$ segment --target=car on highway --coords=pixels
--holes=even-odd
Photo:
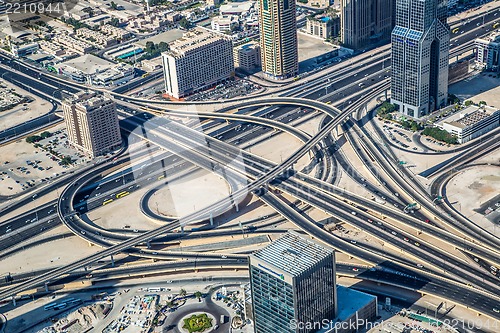
[[[420,243],[419,242],[415,242],[414,244],[419,247],[420,245]]]
[[[221,257],[222,259],[226,259],[228,257],[226,255],[222,255]]]
[[[497,313],[500,313],[500,310],[497,308],[493,308],[492,310]]]
[[[406,237],[404,237],[404,241],[409,242],[409,239]]]
[[[358,268],[354,267],[352,270],[356,272],[360,271],[359,270]]]
[[[417,264],[417,267],[421,268],[425,267],[421,264]]]
[[[356,212],[352,211],[351,213],[352,215],[356,215]]]
[[[349,241],[353,244],[354,244],[358,243],[354,240]]]

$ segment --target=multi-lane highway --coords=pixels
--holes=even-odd
[[[389,223],[370,214],[374,211],[440,239],[464,252],[471,252],[488,262],[498,263],[498,251],[491,245],[496,243],[495,239],[483,239],[475,234],[477,230],[469,227],[457,229],[471,238],[463,239],[424,222],[425,214],[440,214],[421,190],[403,180],[394,165],[366,135],[354,137],[349,129],[345,136],[354,147],[360,141],[360,155],[365,148],[387,173],[388,178],[377,178],[387,190],[381,192],[376,185],[363,181],[359,173],[354,178],[380,197],[384,196],[390,205],[383,206],[349,193],[341,193],[335,186],[293,170],[297,161],[312,150],[314,158],[304,171],[310,171],[320,161],[319,174],[327,180],[335,160],[345,167],[352,163],[347,158],[329,156],[337,149],[324,149],[333,145],[331,131],[342,124],[363,104],[387,90],[388,86],[384,81],[390,74],[390,54],[385,50],[376,55],[366,57],[359,63],[351,64],[338,71],[324,75],[322,79],[307,79],[284,88],[280,93],[282,97],[269,96],[225,103],[215,102],[189,103],[205,107],[213,105],[220,114],[202,112],[197,116],[207,120],[202,127],[213,129],[211,137],[190,130],[173,122],[155,124],[147,113],[145,117],[129,115],[120,125],[131,134],[137,128],[146,128],[149,136],[144,139],[183,158],[164,156],[146,165],[139,175],[123,172],[119,176],[95,183],[95,177],[109,172],[109,168],[120,169],[123,164],[110,161],[98,164],[78,174],[64,190],[57,204],[57,218],[50,222],[56,224],[61,220],[77,235],[108,248],[101,252],[65,266],[49,271],[0,292],[0,299],[53,280],[103,258],[124,251],[136,255],[173,257],[172,253],[153,253],[149,250],[140,250],[134,246],[160,240],[165,234],[198,220],[203,220],[237,206],[242,199],[251,193],[258,196],[283,216],[295,222],[301,229],[336,248],[373,264],[385,271],[401,272],[413,277],[405,286],[445,297],[467,305],[479,312],[494,316],[498,316],[492,310],[498,302],[498,279],[433,244],[429,244]],[[104,231],[97,228],[86,229],[84,214],[87,210],[96,209],[116,194],[119,189],[135,190],[138,186],[148,185],[158,179],[156,163],[173,165],[168,171],[181,174],[190,168],[201,167],[224,175],[233,190],[230,196],[208,207],[151,231],[143,232]],[[384,253],[369,244],[353,244],[327,233],[295,211],[296,203],[285,202],[274,190],[280,190],[357,227],[405,251],[409,257],[418,258],[426,264],[417,267],[411,260]],[[305,144],[278,164],[270,163],[223,142],[232,137],[234,146],[268,133],[260,127],[249,127],[249,124],[262,125],[291,133]],[[17,68],[19,72],[8,71],[12,79],[30,86],[43,96],[52,95],[53,100],[61,89],[72,91],[79,89],[77,84],[69,84],[46,74],[39,76],[36,70],[14,61],[6,60],[9,66]],[[309,116],[301,110],[320,110],[328,115],[315,136],[310,136],[278,122]],[[54,203],[50,203],[32,215],[19,216],[13,223],[16,230],[35,230],[53,214]],[[171,102],[146,101],[115,94],[121,107],[127,112],[134,107],[131,103],[155,105],[157,109],[173,107]],[[486,31],[472,19],[460,27],[465,30],[456,37],[463,44]],[[208,255],[199,265],[229,267],[243,265],[239,258],[214,259]],[[414,214],[418,219],[389,207],[406,204],[416,197],[425,210]],[[484,147],[480,145],[474,150],[466,153],[473,157],[484,153]],[[318,101],[339,101],[341,110]],[[471,43],[457,47],[457,54],[469,48]],[[191,268],[192,261],[171,264]],[[496,18],[492,12],[483,18],[488,22]],[[14,231],[9,227],[10,232],[0,230],[0,238]],[[224,125],[219,122],[224,119],[232,120],[232,124]],[[361,81],[367,86],[359,97]],[[373,162],[366,156],[361,160],[368,165]],[[235,115],[221,113],[238,109]],[[442,218],[440,222],[451,223],[449,219]],[[473,290],[466,284],[470,282],[474,285]],[[479,238],[483,243],[472,242]],[[390,185],[388,179],[398,186]],[[31,79],[38,76],[38,81]]]

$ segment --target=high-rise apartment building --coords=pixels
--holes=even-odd
[[[122,143],[115,102],[110,98],[104,94],[88,91],[82,91],[63,101],[62,106],[64,117],[70,143],[78,149],[93,158],[118,148]]]
[[[321,322],[325,319],[332,319],[336,317],[337,303],[334,250],[314,241],[293,232],[289,232],[266,247],[252,254],[249,261],[250,279],[254,326],[256,333],[307,333],[313,331],[302,325],[291,325],[291,323],[308,323]]]
[[[259,13],[259,23],[261,50],[262,69],[265,75],[274,79],[284,79],[296,76],[298,72],[298,47],[297,36],[296,13],[296,5],[295,0],[260,0]]]
[[[166,93],[176,98],[180,98],[187,95],[205,88],[216,83],[229,78],[234,73],[233,54],[233,49],[232,42],[226,36],[201,27],[197,27],[192,30],[184,34],[182,38],[176,40],[169,44],[170,50],[162,54]]]
[[[447,22],[447,0],[396,0],[396,25],[392,33],[392,67],[391,102],[399,106],[399,111],[408,116],[415,118],[419,118],[438,108],[446,105],[448,92],[448,76],[450,31]]]
[[[341,8],[341,41],[344,46],[355,50],[363,48],[375,42],[388,41],[390,38],[393,25],[393,6],[394,0],[340,0]]]

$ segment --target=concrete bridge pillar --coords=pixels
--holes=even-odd
[[[210,225],[213,226],[213,214],[211,211],[210,216]]]
[[[15,296],[11,296],[12,300],[13,306],[16,306],[16,300]]]
[[[110,257],[111,261],[112,268],[113,266],[114,268],[115,264],[114,259],[112,254]]]

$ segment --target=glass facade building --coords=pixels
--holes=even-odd
[[[261,55],[262,69],[265,75],[273,79],[280,80],[296,76],[298,73],[298,47],[297,34],[296,11],[296,5],[295,0],[259,0],[259,22]]]
[[[392,65],[391,102],[397,105],[401,113],[414,118],[419,118],[437,109],[446,105],[448,92],[448,76],[450,31],[447,22],[447,0],[396,0],[396,25],[391,35],[392,51]]]
[[[335,259],[333,250],[293,232],[289,232],[266,247],[251,255],[249,263],[254,325],[256,333],[285,333],[289,332],[300,333],[307,333],[312,331],[305,325],[292,325],[292,323],[310,323],[321,322],[326,319],[336,318],[337,304],[335,277]]]

